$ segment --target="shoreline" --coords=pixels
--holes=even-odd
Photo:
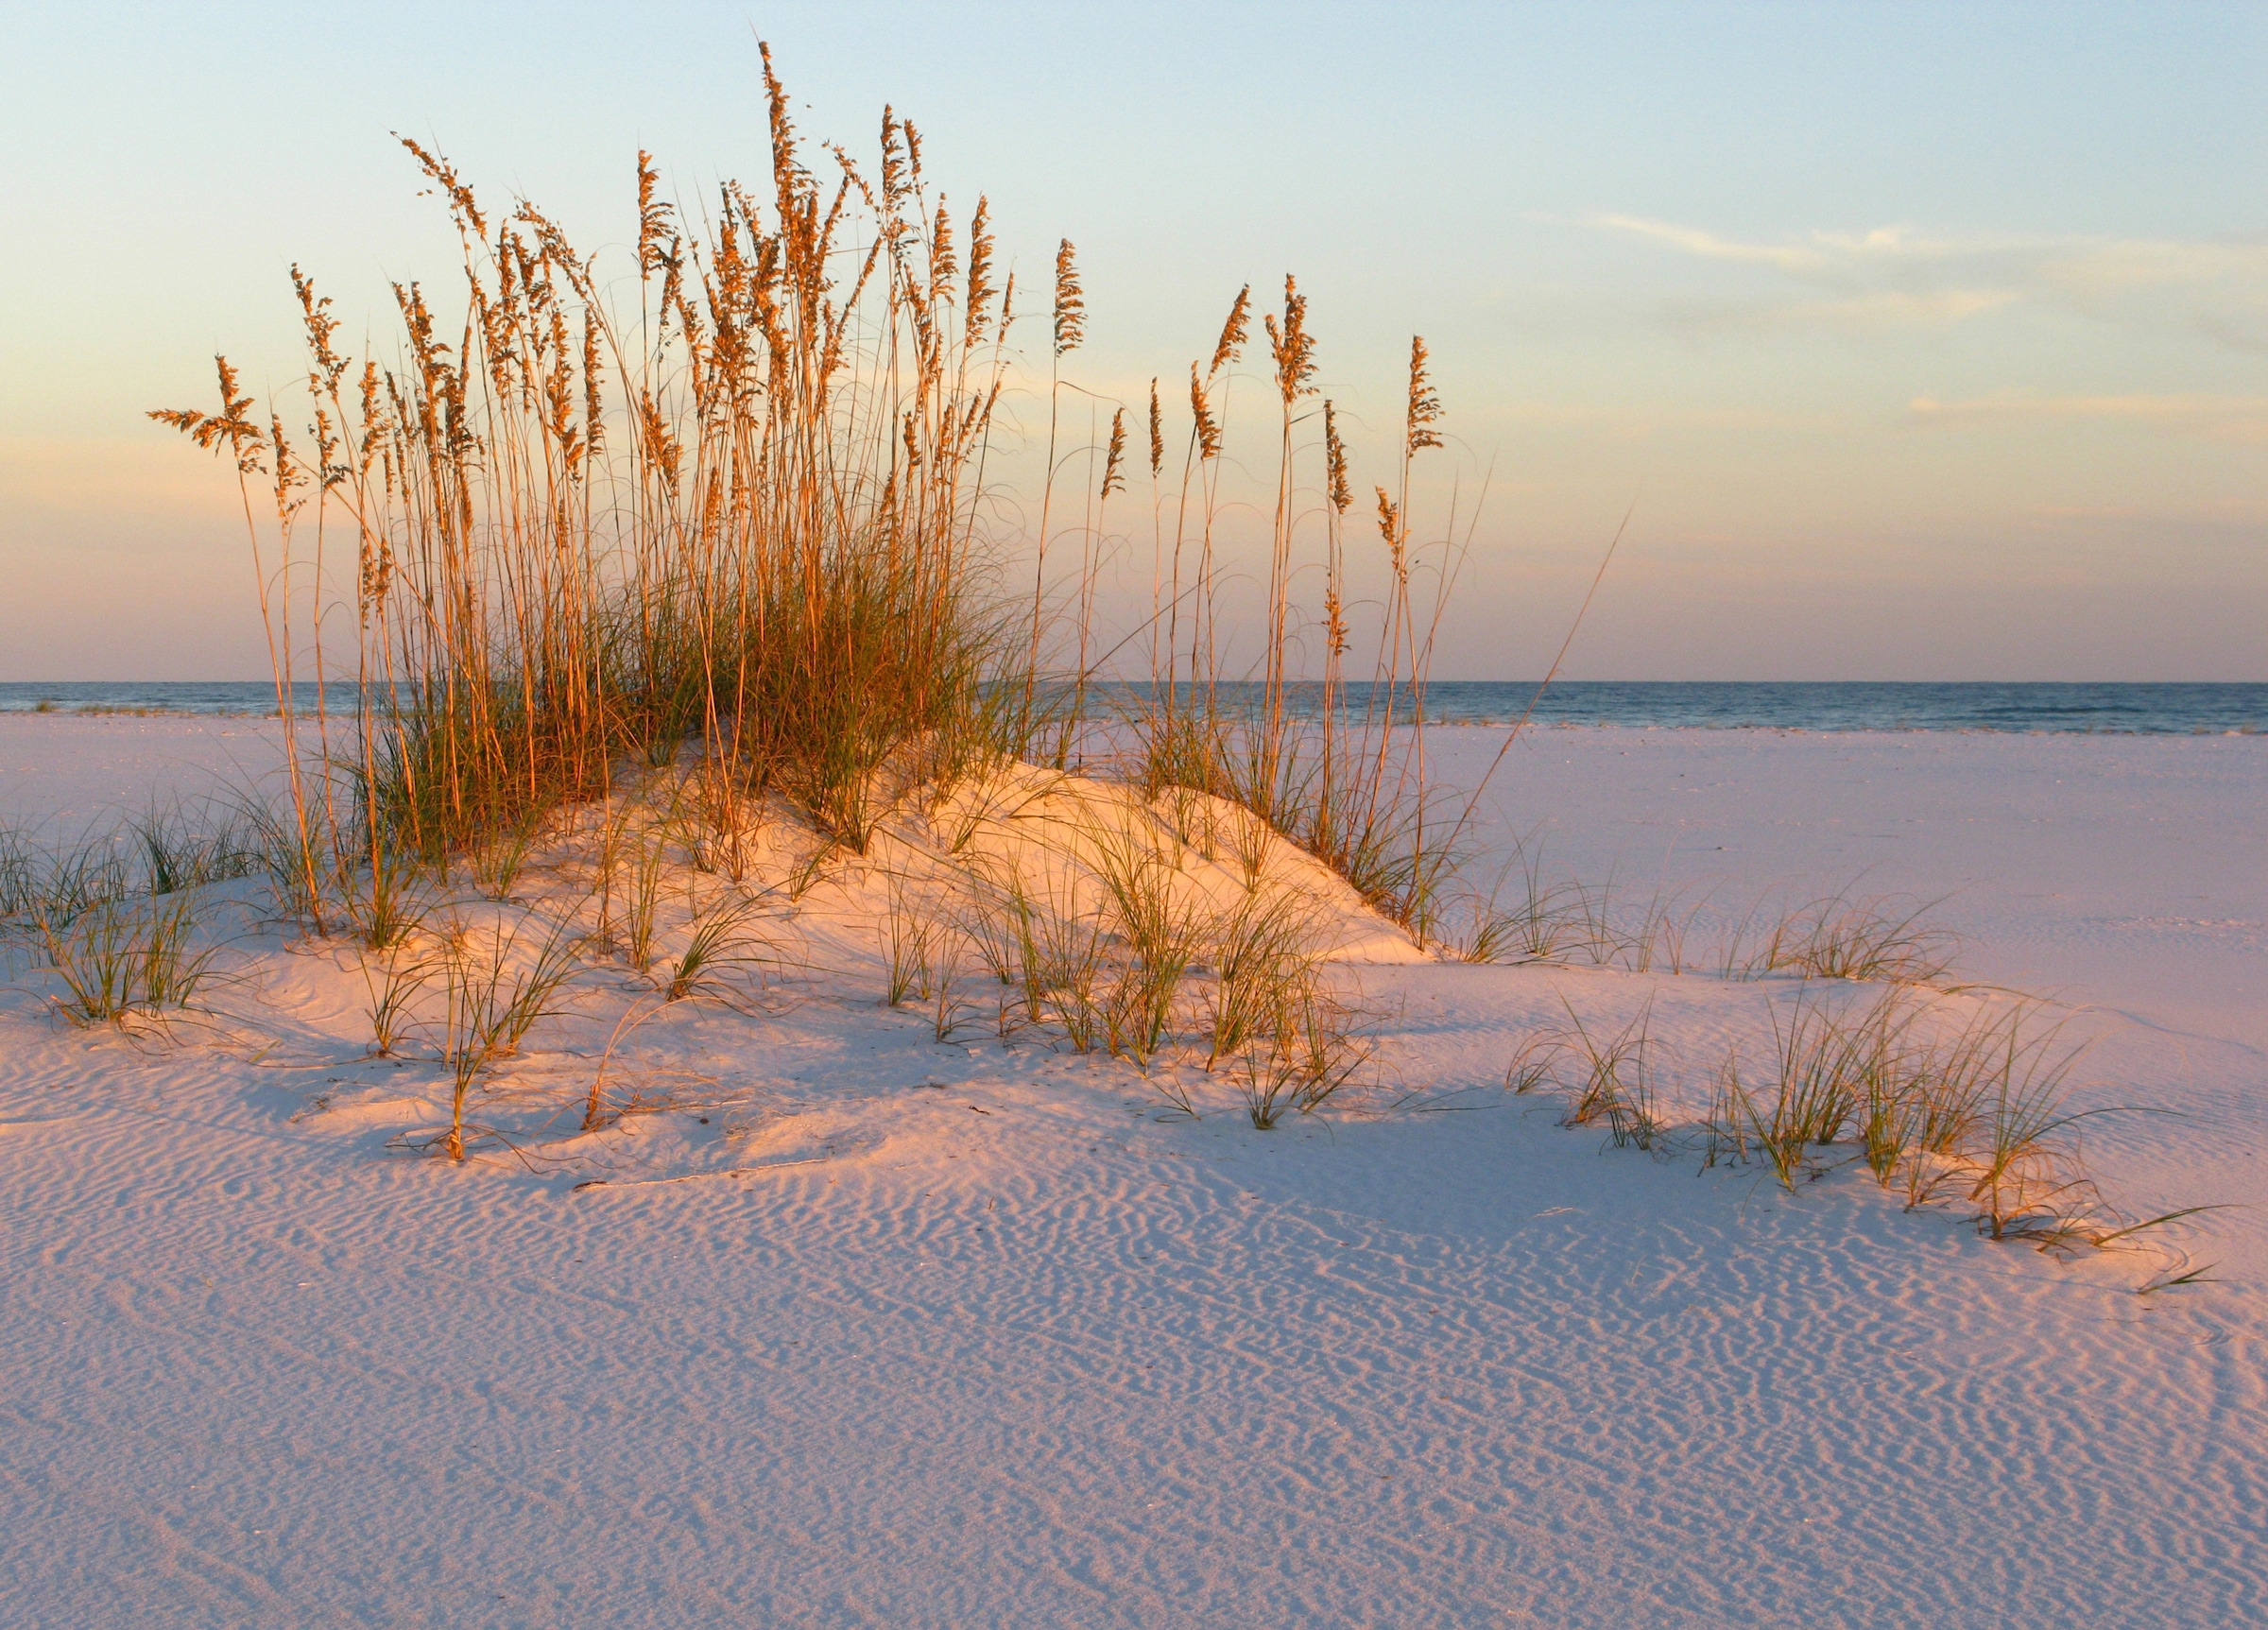
[[[1684,731],[1712,733],[1744,732],[1826,736],[1931,735],[2036,737],[2258,738],[2268,737],[2268,727],[2213,728],[2200,725],[2185,729],[2106,726],[2082,728],[2006,727],[1956,724],[1817,726],[1751,722],[1722,723],[1675,723],[1555,719],[1545,720],[1487,717],[1442,717],[1424,720],[1426,729],[1508,729],[1518,726],[1525,732],[1571,730]],[[282,722],[284,715],[274,708],[267,711],[83,705],[53,709],[0,707],[0,720],[135,718],[250,720]],[[296,717],[312,727],[315,714],[302,712]],[[1397,730],[1416,728],[1410,721],[1397,721]]]

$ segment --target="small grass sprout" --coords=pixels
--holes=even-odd
[[[400,1051],[413,1023],[415,999],[430,984],[438,970],[437,959],[429,951],[417,948],[399,935],[381,948],[373,948],[358,958],[358,968],[369,997],[366,1009],[371,1032],[370,1053],[376,1056],[392,1056]]]
[[[517,1055],[535,1024],[562,1011],[560,993],[575,970],[577,948],[567,920],[531,913],[507,926],[500,923],[484,930],[462,923],[453,924],[441,959],[446,993],[443,1061],[450,1073],[450,1123],[436,1144],[450,1160],[462,1161],[468,1150],[465,1110],[470,1091],[495,1063]]]
[[[911,897],[903,879],[893,875],[886,881],[887,893],[882,936],[885,973],[884,1006],[898,1007],[909,1001],[927,1001],[932,994],[934,945],[944,928],[940,921]]]
[[[1735,934],[1725,955],[1727,970],[1737,977],[1756,978],[1774,973],[1793,973],[1803,977],[1932,985],[1949,972],[1959,951],[1959,939],[1949,931],[1930,925],[1923,919],[1939,901],[1916,901],[1890,896],[1853,898],[1846,890],[1786,913],[1764,932],[1761,943],[1743,956],[1742,935]]]
[[[1334,1095],[1367,1060],[1368,1054],[1354,1030],[1351,1012],[1317,982],[1304,981],[1274,989],[1271,1000],[1246,1030],[1228,1061],[1229,1073],[1238,1086],[1251,1124],[1258,1130],[1275,1130],[1285,1114],[1313,1112]]]
[[[1567,1083],[1568,1104],[1561,1124],[1573,1128],[1605,1124],[1615,1147],[1633,1146],[1651,1152],[1663,1138],[1665,1125],[1659,1110],[1652,1056],[1651,997],[1640,1013],[1611,1036],[1594,1035],[1562,996],[1569,1024],[1550,1037],[1546,1044],[1553,1055],[1572,1059],[1575,1073]],[[1513,1081],[1515,1091],[1529,1090],[1541,1076],[1533,1074],[1524,1082]]]
[[[666,964],[667,975],[662,986],[665,1004],[700,996],[725,999],[733,995],[729,971],[775,961],[776,950],[756,926],[765,914],[764,901],[736,893],[722,895],[706,906],[691,909],[685,944]]]
[[[144,858],[146,891],[153,897],[166,896],[249,875],[258,862],[236,829],[227,825],[215,829],[191,823],[178,811],[151,810],[134,821],[130,829]]]
[[[412,858],[401,854],[383,843],[371,846],[368,866],[361,867],[344,893],[343,912],[356,935],[373,952],[387,952],[398,946],[421,924],[430,907],[421,899],[418,889],[421,872]]]
[[[215,948],[191,949],[195,927],[190,898],[128,903],[104,901],[61,923],[43,915],[36,919],[48,968],[63,987],[63,994],[52,1000],[60,1015],[79,1028],[117,1022],[133,1014],[156,1014],[188,1007],[208,976]]]
[[[504,824],[499,831],[472,844],[467,858],[477,887],[485,898],[501,903],[510,897],[533,853],[541,832],[541,819],[530,811]]]
[[[129,867],[114,843],[103,835],[91,835],[64,848],[45,848],[15,829],[0,829],[0,925],[39,937],[45,928],[65,926],[94,907],[125,900],[134,890]]]

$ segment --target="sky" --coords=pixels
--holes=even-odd
[[[635,153],[650,147],[679,197],[765,167],[757,37],[770,41],[805,133],[869,149],[885,101],[921,125],[928,173],[964,206],[982,191],[1020,267],[1041,278],[1059,236],[1078,244],[1091,317],[1081,382],[1131,398],[1208,351],[1238,285],[1268,296],[1295,271],[1319,332],[1323,388],[1375,432],[1391,428],[1412,333],[1430,344],[1452,444],[1431,459],[1437,506],[1453,477],[1472,527],[1435,666],[1443,678],[1533,678],[1564,639],[1609,540],[1629,523],[1562,671],[1590,678],[2268,680],[2268,8],[2253,5],[434,5],[16,8],[0,73],[0,679],[255,678],[267,668],[234,489],[145,410],[206,403],[216,349],[262,386],[300,370],[288,267],[315,274],[349,321],[383,333],[388,279],[453,275],[447,226],[389,131],[433,142],[489,193],[532,196],[589,244],[630,235]]]

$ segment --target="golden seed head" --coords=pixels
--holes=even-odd
[[[1197,365],[1193,361],[1191,368],[1190,396],[1201,458],[1211,460],[1219,455],[1222,438],[1218,423],[1211,416],[1206,392],[1199,379]]]
[[[1324,404],[1325,434],[1329,500],[1337,513],[1343,516],[1352,503],[1345,444],[1335,427],[1335,410],[1332,403],[1327,399]]]
[[[975,344],[984,337],[987,319],[986,307],[993,292],[990,277],[992,268],[993,240],[989,231],[988,199],[981,195],[971,226],[970,262],[968,271],[965,343]]]
[[[1248,335],[1250,301],[1250,288],[1248,284],[1241,289],[1234,301],[1212,357],[1208,377],[1216,376],[1227,364],[1237,360]]]
[[[1439,436],[1429,427],[1443,418],[1443,409],[1427,375],[1428,350],[1421,336],[1413,336],[1405,426],[1407,451],[1412,454],[1419,450],[1443,446]]]
[[[1314,371],[1313,336],[1305,330],[1306,299],[1297,293],[1295,279],[1286,274],[1283,320],[1280,329],[1272,314],[1263,319],[1275,365],[1278,388],[1285,408],[1291,407],[1300,396],[1310,393]]]
[[[1125,410],[1122,406],[1114,412],[1108,450],[1105,473],[1099,495],[1106,500],[1113,493],[1124,489],[1122,468],[1125,448]]]
[[[1060,241],[1056,265],[1054,320],[1054,354],[1059,358],[1076,347],[1084,336],[1085,312],[1082,291],[1075,265],[1074,244],[1066,238]]]
[[[883,206],[892,208],[906,190],[905,166],[899,129],[892,108],[886,103],[883,111],[881,138],[882,159],[881,171]]]

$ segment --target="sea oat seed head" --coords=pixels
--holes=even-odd
[[[1327,398],[1324,404],[1325,434],[1329,500],[1337,513],[1343,516],[1351,505],[1351,495],[1345,444],[1335,428],[1335,410],[1332,403]]]
[[[671,205],[658,198],[658,177],[650,153],[641,148],[638,157],[638,180],[640,219],[638,255],[642,281],[647,280],[655,270],[669,266],[674,275],[677,269],[672,264],[676,249],[664,250],[663,244],[674,237],[670,223],[674,211]],[[664,297],[664,308],[670,303],[669,296]]]
[[[1407,451],[1413,454],[1420,449],[1442,447],[1439,436],[1429,427],[1443,417],[1443,409],[1427,375],[1428,350],[1421,336],[1413,336],[1406,420]]]
[[[1250,288],[1248,284],[1240,290],[1223,330],[1208,372],[1208,377],[1216,376],[1224,366],[1238,359],[1248,334],[1250,300]]]
[[[993,240],[989,231],[988,199],[981,195],[971,221],[966,314],[966,344],[975,344],[983,338],[987,320],[986,307],[993,291],[989,277],[992,269]]]
[[[1074,245],[1066,237],[1060,241],[1056,265],[1054,320],[1054,354],[1059,358],[1076,347],[1084,336],[1085,310],[1081,287],[1074,261]]]
[[[1206,392],[1199,379],[1197,364],[1192,361],[1190,395],[1201,459],[1210,460],[1217,456],[1221,448],[1221,432],[1211,413]]]
[[[1277,384],[1285,408],[1292,406],[1300,396],[1312,392],[1314,338],[1304,328],[1306,299],[1297,293],[1295,279],[1286,274],[1283,321],[1280,330],[1273,315],[1263,318],[1276,367]]]
[[[454,214],[472,230],[472,235],[486,240],[486,219],[477,207],[472,190],[460,180],[451,165],[411,138],[393,132],[402,145],[413,154],[425,173],[447,197]]]
[[[951,284],[959,268],[945,197],[941,193],[933,221],[931,242],[931,278],[930,300],[933,304],[949,303],[955,294]]]
[[[1099,497],[1107,500],[1112,493],[1125,489],[1122,468],[1125,448],[1125,410],[1122,406],[1114,414],[1108,450],[1105,474]]]
[[[905,169],[898,125],[891,106],[886,104],[883,110],[881,137],[882,158],[881,173],[883,204],[886,208],[892,208],[906,189],[904,176]]]

